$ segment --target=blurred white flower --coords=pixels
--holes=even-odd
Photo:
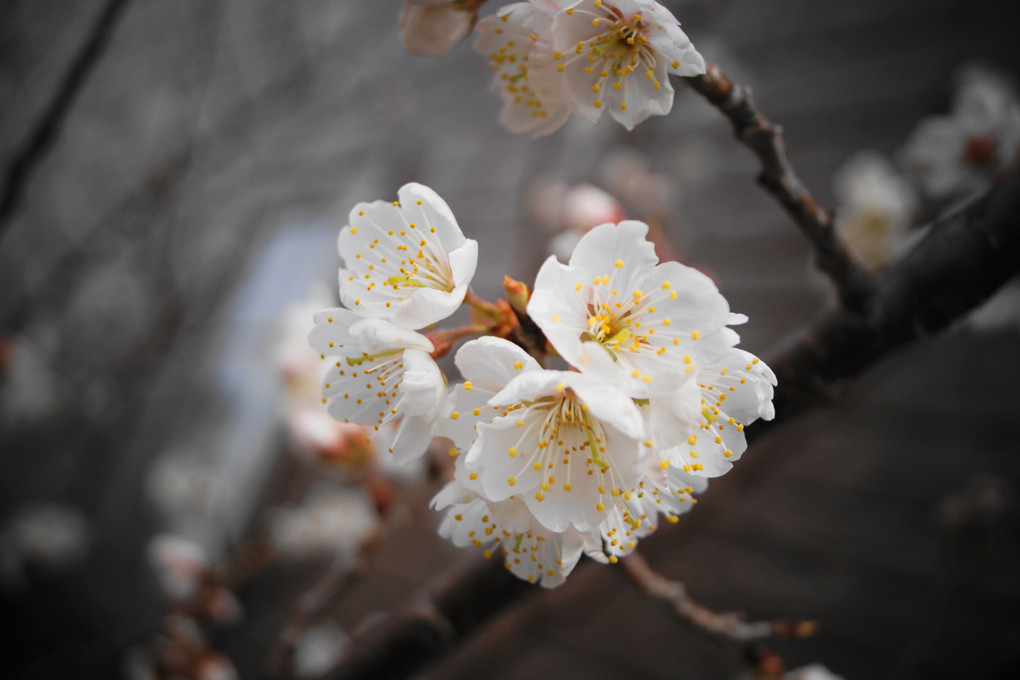
[[[176,601],[187,601],[196,596],[200,588],[203,575],[210,566],[205,550],[195,542],[175,534],[164,533],[151,537],[148,546],[148,557],[164,593],[170,599]]]
[[[337,490],[323,488],[310,494],[308,501],[302,506],[289,508],[277,508],[271,511],[269,518],[269,533],[272,544],[276,550],[293,558],[325,553],[336,555],[342,559],[353,561],[360,549],[377,534],[381,525],[371,497],[364,489],[356,488]]]
[[[562,231],[551,240],[549,249],[552,254],[561,259],[568,260],[584,234],[596,226],[606,223],[617,223],[626,219],[624,208],[616,198],[595,186],[585,183],[570,186],[563,195],[560,213]]]
[[[172,453],[163,456],[151,465],[147,478],[147,488],[150,499],[169,521],[193,515],[211,515],[225,507],[231,494],[231,486],[214,468],[190,456]]]
[[[987,189],[991,183],[1017,164],[1020,147],[1020,100],[1012,83],[1003,75],[986,68],[972,65],[959,71],[952,112],[948,116],[929,117],[919,123],[903,151],[904,163],[918,178],[925,191],[934,199],[967,199]]]
[[[849,159],[836,173],[834,187],[838,203],[835,216],[835,230],[862,263],[871,270],[882,268],[895,258],[905,245],[917,206],[917,199],[910,184],[902,178],[885,158],[876,152],[862,152]]]
[[[665,219],[672,215],[677,189],[665,177],[651,170],[648,159],[635,149],[621,147],[611,151],[600,165],[601,170],[600,179],[612,192],[635,210],[639,210],[638,217]],[[620,220],[606,219],[601,222],[616,221]]]
[[[295,648],[293,666],[294,675],[300,678],[309,678],[323,676],[337,665],[350,644],[350,638],[340,627],[330,621],[318,625],[312,626],[304,630]]]
[[[0,534],[0,551],[3,561],[4,576],[13,586],[22,580],[25,569],[36,569],[54,574],[64,573],[78,566],[87,555],[91,538],[90,526],[85,516],[78,510],[72,507],[55,503],[37,502],[22,506],[6,524]]]
[[[377,201],[357,204],[351,211],[348,225],[341,230],[337,247],[345,265],[340,271],[340,298],[346,307],[361,316],[385,319],[405,328],[418,329],[446,318],[455,312],[463,301],[477,264],[477,242],[465,238],[447,204],[432,190],[420,184],[410,183],[400,188],[396,202]]]
[[[691,76],[705,73],[705,61],[695,49],[671,12],[653,0],[583,0],[557,13],[552,29],[555,63],[562,80],[561,91],[572,111],[593,122],[597,122],[606,108],[611,116],[629,130],[650,116],[668,114],[673,102],[673,91],[667,75]]]
[[[842,676],[837,675],[821,664],[813,664],[789,671],[784,677],[784,680],[843,680]]]
[[[535,0],[531,2],[518,2],[502,7],[496,15],[487,17],[478,23],[477,29],[479,36],[474,46],[475,51],[489,58],[489,66],[493,73],[492,88],[500,92],[504,105],[499,122],[514,133],[530,132],[536,137],[550,134],[561,126],[571,114],[563,98],[554,63],[551,29],[556,10],[569,3],[564,0]]]
[[[324,367],[318,353],[309,346],[307,338],[313,327],[315,314],[325,308],[336,306],[336,297],[324,284],[313,288],[307,296],[288,306],[280,317],[276,329],[276,360],[291,401],[298,403],[318,403],[322,375]]]
[[[401,36],[407,48],[412,54],[445,57],[458,42],[469,34],[477,16],[478,0],[406,0],[400,19]]]

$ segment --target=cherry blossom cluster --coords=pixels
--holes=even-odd
[[[328,366],[321,397],[333,417],[384,432],[393,458],[406,463],[423,455],[433,437],[447,438],[455,464],[454,479],[434,498],[433,507],[446,513],[439,532],[459,546],[475,546],[490,556],[501,553],[506,567],[519,577],[551,587],[563,582],[583,553],[599,561],[616,562],[664,519],[673,522],[695,502],[691,495],[706,488],[708,479],[726,473],[746,448],[743,426],[759,418],[772,419],[773,372],[756,357],[736,347],[739,337],[730,327],[747,319],[733,312],[708,276],[678,262],[659,262],[644,223],[633,221],[598,225],[583,236],[566,265],[551,256],[541,267],[531,293],[519,283],[509,302],[484,303],[467,291],[477,262],[477,243],[464,237],[447,203],[427,187],[410,183],[399,190],[398,201],[357,204],[339,237],[341,307],[319,311],[309,340]],[[460,347],[454,360],[463,380],[451,389],[434,359],[452,348],[454,340],[480,334]],[[452,331],[423,330],[450,316],[463,302],[474,308],[473,325]],[[539,329],[544,346],[527,352],[521,333],[522,318]]]
[[[475,50],[487,58],[493,75],[492,86],[503,99],[502,124],[513,132],[528,132],[538,137],[559,129],[572,113],[596,123],[605,111],[629,130],[652,115],[664,115],[671,109],[674,94],[668,75],[691,76],[705,73],[705,63],[670,11],[653,0],[532,0],[505,5],[496,14],[478,21]],[[403,36],[411,51],[421,54],[445,54],[467,31],[480,3],[433,0],[410,0],[402,19]]]

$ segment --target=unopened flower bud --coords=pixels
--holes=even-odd
[[[527,305],[531,295],[531,292],[527,285],[508,276],[504,277],[504,287],[507,295],[507,299],[512,309],[518,314],[523,315],[527,315]]]

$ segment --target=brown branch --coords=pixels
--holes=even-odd
[[[332,560],[326,570],[312,586],[300,596],[290,616],[279,634],[279,645],[270,662],[270,673],[277,678],[293,675],[293,666],[296,652],[302,636],[312,619],[342,587],[354,578],[360,569],[360,565],[352,568],[350,564],[351,557],[345,555],[337,555]]]
[[[327,676],[332,680],[363,678],[396,678],[411,675],[428,663],[443,656],[487,620],[511,604],[536,590],[532,585],[518,579],[505,570],[500,560],[486,560],[479,557],[465,562],[442,574],[427,585],[409,606],[354,636],[348,652],[337,669]]]
[[[774,636],[793,637],[808,637],[816,631],[817,623],[813,621],[787,621],[783,620],[747,622],[738,613],[730,612],[719,613],[697,603],[687,594],[686,587],[678,581],[669,579],[654,571],[640,553],[633,552],[622,560],[624,570],[646,595],[664,601],[682,618],[710,633],[730,638],[739,642],[750,642]]]
[[[875,303],[867,316],[845,309],[833,312],[802,332],[769,362],[778,376],[777,418],[769,423],[756,423],[747,432],[757,436],[773,423],[783,422],[829,401],[838,385],[864,372],[894,349],[924,335],[937,332],[986,299],[1020,269],[1020,174],[1013,174],[977,203],[932,224],[926,237],[902,259],[877,276]],[[474,628],[524,596],[540,591],[505,572],[497,561],[478,561],[446,572],[428,586],[415,603],[355,637],[350,652],[330,679],[400,677],[412,674],[449,651]]]
[[[780,126],[771,122],[755,105],[749,88],[733,83],[720,72],[717,66],[709,64],[705,74],[685,78],[689,85],[725,115],[732,124],[736,138],[760,159],[761,170],[758,183],[780,203],[815,248],[817,266],[833,280],[844,306],[853,310],[863,310],[872,298],[872,279],[844,246],[834,231],[831,215],[821,207],[797,176],[788,155]]]
[[[831,401],[845,385],[899,347],[948,327],[965,313],[977,307],[1020,270],[1020,173],[1015,173],[998,184],[988,195],[963,209],[933,222],[924,238],[899,261],[876,276],[874,301],[865,315],[837,309],[798,333],[778,350],[765,356],[780,380],[775,399],[777,418],[773,423],[783,422],[802,412]],[[771,428],[772,422],[752,427],[754,435]]]

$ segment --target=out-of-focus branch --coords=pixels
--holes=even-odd
[[[807,637],[813,634],[817,628],[817,623],[812,621],[787,621],[783,620],[747,622],[739,614],[730,612],[716,612],[694,601],[687,593],[685,586],[680,582],[669,579],[654,571],[640,553],[633,552],[622,560],[624,570],[646,595],[666,602],[677,614],[691,623],[711,633],[727,637],[740,642],[749,642],[773,636],[796,637]]]
[[[360,567],[350,568],[350,557],[345,555],[337,555],[314,585],[300,596],[288,620],[279,635],[279,646],[271,662],[271,673],[278,677],[285,677],[292,674],[294,659],[301,636],[307,628],[310,621],[349,580],[355,578]]]
[[[58,136],[65,117],[73,105],[81,89],[102,55],[127,4],[127,0],[107,0],[84,44],[57,88],[53,98],[49,103],[23,146],[16,155],[8,168],[0,204],[0,236],[2,236],[22,198],[25,186],[35,168],[49,150]]]
[[[894,349],[918,337],[938,331],[983,301],[1020,269],[1020,174],[1013,174],[971,207],[937,221],[912,252],[877,276],[875,302],[867,316],[847,309],[837,310],[802,331],[769,359],[780,386],[776,393],[777,418],[769,423],[757,423],[748,429],[748,435],[758,435],[769,425],[785,421],[828,402],[835,386],[864,372]],[[480,560],[444,573],[429,585],[412,605],[354,637],[349,655],[329,678],[333,680],[352,678],[404,677],[442,656],[479,625],[515,601],[540,590],[506,573],[499,562]]]
[[[797,176],[788,155],[780,126],[771,122],[755,105],[749,88],[733,83],[720,72],[717,66],[709,64],[705,74],[685,78],[689,85],[723,113],[731,123],[736,137],[759,158],[761,165],[758,183],[780,203],[815,248],[817,266],[833,280],[844,306],[853,310],[862,310],[872,298],[872,279],[845,247],[834,231],[831,215],[821,207]]]
[[[486,560],[479,557],[467,561],[442,574],[427,585],[410,605],[354,636],[348,652],[337,669],[327,676],[331,680],[362,678],[397,678],[412,675],[424,665],[444,655],[488,619],[511,604],[536,590],[532,585],[518,579],[505,570],[500,560]]]

